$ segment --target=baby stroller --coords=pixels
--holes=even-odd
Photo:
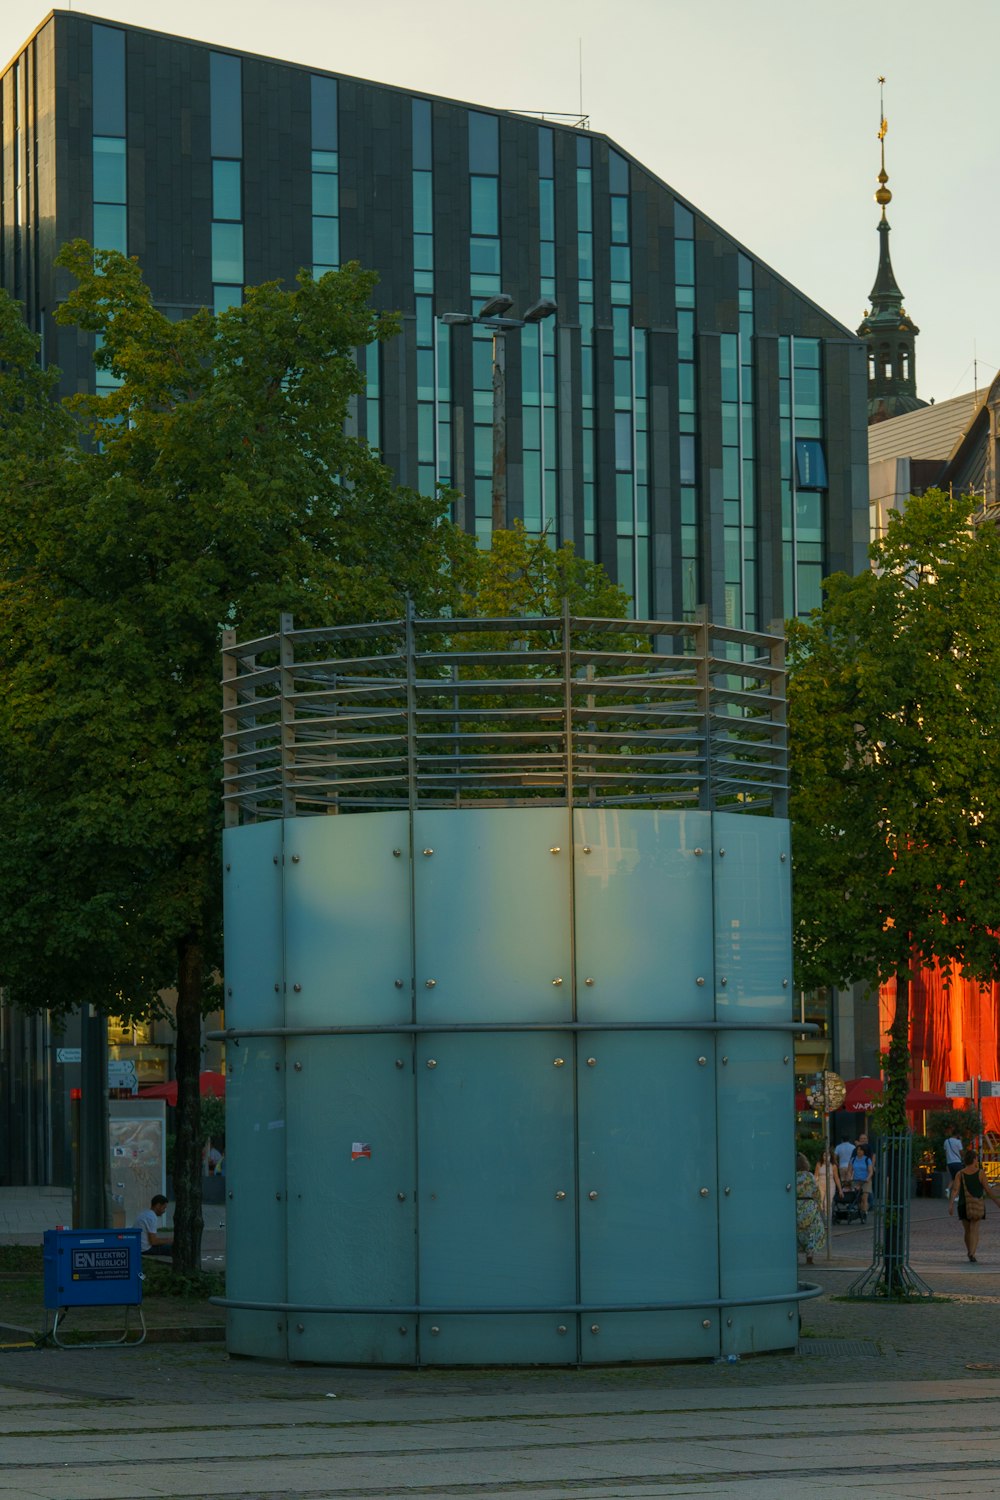
[[[838,1224],[864,1223],[867,1217],[861,1213],[862,1194],[859,1188],[847,1184],[835,1192],[832,1207],[832,1222]]]

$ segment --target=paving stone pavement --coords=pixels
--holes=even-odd
[[[871,1254],[871,1228],[835,1230],[831,1259],[801,1270],[825,1289],[822,1297],[804,1305],[804,1334],[798,1355],[762,1357],[730,1365],[699,1364],[574,1370],[403,1371],[317,1368],[232,1360],[216,1345],[148,1346],[132,1351],[46,1350],[0,1355],[0,1500],[202,1500],[209,1495],[235,1500],[360,1500],[364,1497],[514,1497],[531,1500],[730,1496],[743,1500],[800,1500],[803,1492],[884,1500],[1000,1494],[1000,1218],[990,1215],[984,1230],[980,1265],[968,1265],[957,1225],[934,1200],[914,1204],[913,1263],[946,1301],[899,1307],[838,1300]]]

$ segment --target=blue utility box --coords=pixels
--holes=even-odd
[[[146,1330],[141,1310],[142,1286],[141,1231],[134,1229],[115,1230],[47,1230],[43,1235],[43,1287],[45,1308],[56,1313],[51,1332],[55,1343],[60,1344],[57,1332],[60,1316],[71,1307],[139,1307],[143,1338]],[[127,1342],[128,1311],[123,1339],[110,1342]]]

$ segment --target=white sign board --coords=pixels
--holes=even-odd
[[[135,1062],[131,1059],[125,1060],[108,1060],[108,1085],[109,1089],[127,1090],[133,1094],[137,1092],[138,1085]]]
[[[152,1194],[165,1192],[165,1106],[162,1100],[110,1100],[109,1117],[112,1196],[119,1216],[125,1226],[131,1225],[139,1211],[148,1207]]]
[[[979,1086],[980,1097],[1000,1097],[1000,1081],[993,1081],[982,1079]]]
[[[973,1086],[971,1081],[948,1081],[945,1085],[945,1095],[949,1098],[971,1098],[973,1093]]]
[[[56,1048],[56,1061],[60,1064],[79,1064],[81,1061],[81,1048],[77,1047]]]

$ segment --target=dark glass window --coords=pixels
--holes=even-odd
[[[314,216],[329,217],[337,217],[339,212],[339,195],[338,178],[336,174],[314,171],[312,175],[312,212]],[[219,213],[217,208],[215,218],[240,217],[240,214],[230,215]],[[216,166],[230,164],[215,163]]]
[[[818,369],[802,368],[798,360],[798,341],[796,341],[796,364],[794,376],[794,394],[796,418],[819,418],[822,414],[820,373]]]
[[[468,116],[469,126],[469,168],[471,173],[491,174],[496,175],[499,171],[498,121],[496,116],[470,111]]]
[[[420,234],[433,234],[433,204],[432,175],[429,171],[419,170],[412,173],[413,195],[413,216],[414,232]]]
[[[240,223],[212,223],[212,281],[219,283],[241,283],[243,278],[243,229]]]
[[[127,254],[127,211],[125,205],[105,204],[95,204],[93,209],[94,239],[95,248],[118,251],[123,254]]]
[[[578,167],[590,168],[591,163],[591,142],[589,138],[585,137],[581,137],[577,139],[577,163]]]
[[[675,242],[675,280],[678,285],[685,286],[690,286],[694,284],[694,241],[678,239]]]
[[[629,172],[628,163],[617,153],[609,150],[609,189],[612,194],[622,194],[627,195],[629,191]]]
[[[415,170],[428,171],[432,170],[432,126],[430,101],[415,99],[412,102],[412,166]]]
[[[312,223],[313,262],[315,266],[333,267],[339,264],[339,224],[338,219],[314,216]],[[230,228],[226,226],[213,226],[213,228]]]
[[[237,56],[213,52],[210,57],[211,111],[211,156],[216,157],[238,158],[242,156],[242,108],[241,61]]]
[[[630,277],[630,249],[628,245],[621,245],[615,244],[610,247],[610,261],[611,277],[613,281],[628,281]]]
[[[500,246],[498,241],[492,237],[483,239],[472,239],[470,243],[470,270],[472,274],[481,275],[500,275]]]
[[[542,239],[551,240],[555,239],[554,192],[554,183],[552,179],[542,178],[539,182],[539,202],[540,234]]]
[[[497,179],[493,177],[472,176],[470,180],[471,230],[474,235],[494,236],[498,234],[498,202]]]
[[[752,289],[753,285],[753,263],[751,259],[743,254],[738,254],[738,284],[741,289],[747,288]]]
[[[540,177],[554,177],[553,148],[553,131],[548,128],[540,128],[538,132],[539,158],[538,168]]]
[[[92,28],[93,65],[93,134],[104,136],[125,136],[125,40],[124,31],[95,24]]]
[[[677,315],[678,337],[678,358],[683,361],[694,360],[694,313],[690,311],[678,311]]]
[[[680,239],[692,239],[694,235],[694,216],[682,203],[675,202],[674,209],[674,224],[675,236]]]
[[[799,490],[824,491],[828,488],[827,469],[823,444],[821,440],[812,438],[797,438],[795,442],[796,460],[796,485]]]
[[[613,306],[612,311],[613,345],[613,354],[617,357],[627,359],[631,353],[631,331],[629,310],[627,306]]]
[[[126,200],[126,168],[125,139],[121,137],[95,137],[93,144],[93,196],[95,203],[125,204]]]
[[[432,234],[415,233],[413,237],[414,270],[432,271],[434,267],[433,250],[433,238]]]
[[[338,150],[338,80],[314,75],[311,80],[312,149],[334,151]]]
[[[240,220],[242,216],[241,209],[241,165],[239,161],[218,160],[213,162],[213,217],[217,220]]]
[[[417,296],[415,300],[417,343],[423,346],[431,344],[433,335],[433,306],[431,297]]]
[[[612,196],[610,202],[611,234],[612,241],[616,243],[628,243],[629,237],[629,201],[627,197],[619,196]]]
[[[679,440],[679,451],[680,483],[684,485],[694,485],[696,481],[696,463],[695,440],[694,435],[680,435]]]

